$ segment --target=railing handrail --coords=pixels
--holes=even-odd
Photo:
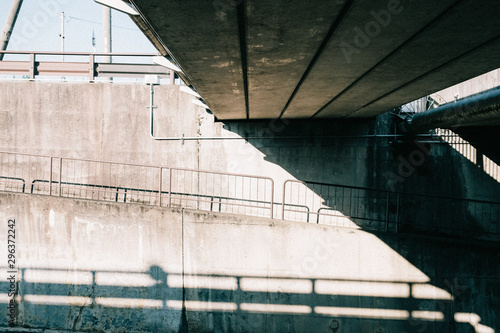
[[[262,179],[267,180],[271,180],[269,181],[274,182],[274,179],[270,177],[264,176],[259,176],[246,174],[230,173],[224,172],[212,171],[200,169],[183,168],[173,167],[164,167],[173,170],[196,172],[197,172],[226,175],[231,176],[246,177]]]
[[[52,156],[36,155],[31,156],[47,157],[57,159],[61,159],[67,161],[78,161],[98,163],[124,165],[129,166],[146,167],[158,169],[161,168],[167,170],[187,171],[192,172],[198,172],[223,175],[243,177],[254,178],[268,180],[274,182],[273,178],[265,176],[260,176],[248,174],[243,174],[223,172],[207,170],[202,169],[186,168],[175,167],[161,166],[149,164],[126,163],[111,161],[104,160],[86,159],[72,158]],[[26,155],[30,156],[30,154],[22,154]],[[0,153],[5,153],[3,152],[0,151]]]
[[[122,56],[141,57],[158,56],[160,53],[124,53],[102,52],[71,52],[49,51],[22,51],[4,50],[0,50],[0,54],[19,54],[28,55],[32,54],[37,55],[59,55],[88,56],[92,55],[99,56]]]

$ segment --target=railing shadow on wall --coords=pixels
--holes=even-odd
[[[489,333],[495,331],[480,323],[481,319],[477,314],[453,310],[457,296],[452,295],[454,291],[437,288],[420,279],[412,281],[383,281],[292,277],[282,276],[249,276],[210,274],[184,274],[164,271],[160,266],[153,265],[146,271],[122,271],[26,268],[20,269],[16,297],[16,324],[25,327],[45,327],[75,331],[99,330],[104,331],[133,331],[170,332],[187,325],[184,312],[188,311],[190,316],[211,312],[211,326],[225,327],[229,330],[255,332],[264,332],[269,327],[265,317],[271,315],[277,327],[292,327],[312,329],[339,329],[339,319],[358,319],[357,325],[362,329],[364,320],[376,320],[383,326],[388,324],[403,331],[426,330],[431,324],[432,330],[442,332],[454,329],[458,331],[475,328],[476,332]],[[8,294],[0,294],[0,303],[9,303]],[[9,290],[9,282],[0,282],[1,290]],[[437,306],[421,307],[423,303]]]
[[[500,142],[498,135],[500,131],[500,126],[481,126],[479,127],[458,127],[451,130],[436,130],[440,135],[452,133],[452,140],[444,138],[445,142],[473,163],[483,172],[500,183],[500,150],[498,149]]]

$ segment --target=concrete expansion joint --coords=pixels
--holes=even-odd
[[[84,333],[84,331],[76,331],[60,330],[48,329],[30,328],[26,328],[6,327],[0,327],[0,333],[4,333],[2,332],[9,333],[76,333]]]

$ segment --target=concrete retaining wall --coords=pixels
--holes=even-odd
[[[390,138],[363,138],[358,136],[378,134],[385,135],[394,133],[390,117],[382,116],[374,120],[332,120],[312,121],[272,120],[245,122],[215,122],[214,117],[192,103],[192,96],[179,91],[179,86],[164,85],[155,87],[155,135],[159,137],[204,136],[241,137],[270,137],[274,140],[262,139],[215,141],[154,141],[149,134],[149,85],[22,82],[0,82],[0,150],[127,163],[137,163],[250,174],[273,177],[279,185],[283,179],[297,179],[401,191],[415,193],[439,194],[491,200],[500,196],[498,180],[481,170],[481,164],[476,162],[474,147],[460,152],[447,145],[418,146],[411,143],[396,143]],[[321,138],[321,136],[339,136],[348,135],[349,139]],[[300,137],[294,140],[280,138],[290,136]]]
[[[16,324],[25,328],[75,331],[118,332],[375,332],[492,332],[498,329],[500,308],[497,292],[500,287],[497,247],[432,238],[387,234],[376,235],[359,230],[187,210],[175,210],[131,204],[107,203],[41,196],[0,193],[0,217],[3,227],[0,245],[0,257],[7,275],[7,220],[15,220],[17,300]],[[0,326],[8,326],[7,308],[9,283],[2,279],[0,290],[3,313],[0,317]]]
[[[179,91],[179,86],[164,85],[155,87],[155,135],[159,137],[175,136],[269,137],[273,140],[263,139],[212,141],[154,141],[149,134],[149,87],[145,85],[23,82],[0,82],[0,150],[113,161],[124,163],[137,163],[248,174],[271,177],[275,180],[275,202],[281,202],[283,180],[295,179],[373,188],[401,192],[495,201],[500,197],[500,170],[497,163],[487,158],[489,154],[464,142],[456,145],[438,144],[416,144],[412,142],[397,142],[392,138],[367,138],[362,136],[375,134],[386,135],[394,132],[391,117],[386,115],[370,120],[305,121],[275,120],[244,122],[216,122],[212,116],[192,103],[192,96]],[[442,209],[450,205],[432,200],[422,203],[411,199],[404,202],[404,209],[390,208],[393,215],[400,214],[400,219],[409,226],[416,223],[427,225],[426,230],[436,225],[452,229],[463,228],[469,234],[499,231],[495,224],[500,218],[495,210],[491,216],[477,216],[477,207]],[[118,173],[107,170],[107,178],[111,175],[132,181],[133,188],[149,188],[158,186],[152,175],[154,171],[142,172],[134,168],[124,168]],[[386,216],[386,205],[374,204],[367,200],[358,206],[372,211],[374,216]],[[87,182],[99,182],[93,175]],[[343,139],[323,136],[350,136]],[[295,135],[298,139],[283,138]]]

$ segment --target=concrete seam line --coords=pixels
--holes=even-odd
[[[187,332],[188,325],[186,311],[186,299],[185,276],[185,263],[184,240],[185,237],[184,232],[184,214],[185,208],[181,208],[181,261],[182,283],[182,300],[181,319],[181,323],[180,332]]]
[[[281,119],[284,115],[292,101],[314,66],[340,25],[353,5],[354,1],[351,0],[345,3],[338,14],[337,18],[333,21],[326,35],[309,64],[296,86],[289,98],[283,109],[277,119]]]
[[[420,29],[413,34],[396,48],[379,61],[334,97],[309,118],[314,118],[324,111],[324,110],[341,96],[351,89],[363,79],[375,70],[381,65],[393,56],[402,50],[423,32],[430,27],[438,22],[444,17],[449,14],[451,10],[461,2],[464,0],[457,0],[450,5],[446,8],[437,16]],[[359,108],[341,117],[341,119],[346,118],[357,112]]]

